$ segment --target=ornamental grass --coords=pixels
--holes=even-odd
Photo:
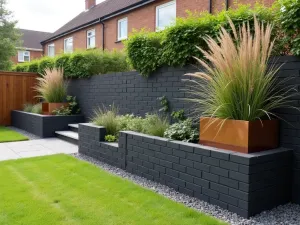
[[[38,93],[39,95],[36,97],[43,98],[46,102],[51,103],[61,103],[66,101],[67,91],[67,83],[64,79],[63,75],[63,71],[59,69],[56,69],[50,70],[49,69],[45,71],[45,75],[42,77],[36,79],[38,79],[38,83],[35,89]]]
[[[187,91],[191,95],[187,100],[194,103],[193,111],[193,115],[199,119],[199,115],[206,117],[250,121],[268,119],[279,117],[273,110],[280,108],[293,108],[291,97],[298,95],[296,87],[286,84],[286,81],[292,78],[278,79],[276,75],[281,66],[273,60],[269,60],[275,41],[271,39],[272,25],[259,23],[254,17],[254,29],[251,29],[249,23],[245,23],[237,30],[229,18],[229,21],[232,31],[228,31],[222,27],[217,39],[208,36],[205,40],[208,46],[208,51],[198,48],[203,54],[206,60],[196,59],[204,69],[202,73],[186,74],[195,78],[189,81]]]

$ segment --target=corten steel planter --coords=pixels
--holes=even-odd
[[[52,115],[54,110],[56,110],[64,106],[64,107],[68,107],[69,103],[49,103],[45,102],[47,103],[42,103],[42,111],[43,115]]]
[[[202,117],[200,120],[200,134],[199,143],[205,145],[225,149],[243,153],[252,153],[277,148],[279,144],[279,121],[277,120],[248,121],[236,120],[227,120],[215,118]]]

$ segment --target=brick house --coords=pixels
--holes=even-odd
[[[42,43],[45,55],[52,56],[65,52],[72,52],[76,49],[86,49],[93,48],[106,49],[110,50],[123,48],[122,40],[126,39],[133,29],[149,28],[152,31],[160,30],[174,21],[176,17],[182,17],[186,16],[186,10],[195,11],[205,11],[214,12],[232,6],[236,0],[107,0],[96,5],[96,0],[85,0],[85,10],[76,17],[60,28],[41,43]],[[258,0],[238,0],[238,3],[253,4]],[[261,0],[266,5],[271,5],[274,0]]]
[[[17,48],[18,52],[17,55],[12,58],[13,63],[18,63],[27,62],[36,59],[40,58],[44,55],[43,52],[43,47],[40,43],[40,42],[48,37],[51,33],[36,31],[31,30],[19,29],[22,35],[21,38],[22,42],[22,46]]]

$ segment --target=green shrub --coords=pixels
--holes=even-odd
[[[192,121],[190,119],[186,119],[188,120],[181,121],[177,123],[171,125],[164,133],[164,137],[174,140],[177,140],[187,142],[197,142],[199,138],[199,132],[194,128],[193,127]]]
[[[64,77],[70,77],[71,75],[71,69],[69,64],[69,60],[71,56],[71,54],[64,54],[57,56],[54,58],[55,64],[55,68],[59,69],[63,69],[64,71]]]
[[[164,133],[170,125],[167,117],[164,117],[157,114],[147,114],[144,120],[143,125],[143,133],[150,135],[161,137],[165,136],[164,135]]]
[[[28,65],[28,72],[38,73],[39,71],[39,61],[37,60],[33,60],[35,61],[31,61]]]
[[[48,57],[44,57],[40,59],[39,62],[39,67],[38,71],[39,73],[44,75],[47,69],[48,70],[50,69],[51,71],[54,67],[55,63],[54,58]]]
[[[29,103],[25,103],[27,104],[24,104],[23,111],[26,112],[32,112],[33,104]]]
[[[290,45],[291,51],[294,55],[300,56],[300,0],[280,0],[279,2],[281,7],[279,15],[279,20],[281,24],[283,30],[286,34],[285,39]]]
[[[35,60],[31,62],[19,64],[14,66],[13,69],[14,71],[23,72],[37,72],[43,75],[47,69],[63,69],[65,78],[82,78],[89,77],[93,75],[110,73],[111,72],[124,72],[130,70],[126,58],[126,54],[121,51],[115,51],[89,50],[84,51],[77,51],[71,54],[64,54],[57,56],[54,58],[44,57],[39,60]]]
[[[28,72],[29,64],[31,63],[19,63],[21,64],[16,64],[18,65],[14,66],[14,70],[17,72]]]
[[[227,19],[229,16],[237,28],[239,26],[244,22],[249,22],[253,32],[253,16],[256,15],[258,20],[264,22],[274,22],[273,36],[283,35],[280,31],[280,26],[278,26],[278,7],[265,7],[257,3],[254,8],[253,8],[248,5],[238,5],[238,7],[234,9],[224,10],[214,16],[206,12],[198,13],[189,13],[188,18],[178,18],[176,23],[177,24],[163,31],[150,33],[143,30],[140,32],[136,32],[125,42],[125,46],[129,61],[132,67],[142,74],[147,76],[158,68],[165,65],[176,67],[177,66],[182,66],[196,62],[192,57],[203,58],[203,54],[194,47],[197,46],[205,50],[209,49],[204,39],[208,36],[207,35],[216,39],[221,27],[222,26],[231,32],[232,31]],[[274,49],[277,52],[282,52],[282,48],[284,48],[285,43],[283,38],[278,38]]]
[[[150,73],[154,71],[162,65],[161,56],[162,58],[162,45],[161,43],[163,39],[162,32],[152,33],[148,32],[144,30],[139,31],[141,32],[134,32],[127,41],[124,42],[129,64],[135,69],[139,71],[142,75],[147,77]]]

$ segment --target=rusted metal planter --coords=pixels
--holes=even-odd
[[[277,148],[279,144],[279,121],[277,120],[248,121],[236,120],[227,120],[215,118],[202,117],[200,120],[200,134],[199,143],[205,145],[229,150],[244,153],[252,153]]]
[[[52,115],[54,110],[56,110],[62,107],[68,107],[69,103],[49,103],[45,102],[47,103],[42,103],[42,111],[43,115]]]

